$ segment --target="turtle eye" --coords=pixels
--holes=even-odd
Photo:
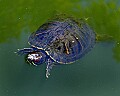
[[[44,62],[44,58],[40,52],[36,53],[32,53],[28,54],[27,58],[27,62],[34,65],[39,65],[43,63]]]

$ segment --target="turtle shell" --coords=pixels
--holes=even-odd
[[[79,21],[79,23],[72,19],[68,18],[69,19],[59,20],[51,21],[44,24],[35,32],[29,37],[29,44],[34,47],[45,50],[46,53],[56,62],[62,64],[69,64],[77,60],[83,56],[89,51],[92,49],[95,43],[95,34],[91,28],[82,20]]]

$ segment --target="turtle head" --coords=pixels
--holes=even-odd
[[[46,55],[44,53],[40,52],[32,52],[28,54],[27,53],[27,58],[26,58],[28,63],[33,64],[31,65],[36,65],[36,66],[44,63],[45,61]]]

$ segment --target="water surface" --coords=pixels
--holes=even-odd
[[[119,21],[120,13],[119,1],[115,0],[114,1],[110,0],[93,0],[89,1],[85,0],[44,0],[20,0],[16,2],[15,0],[10,1],[6,0],[0,0],[0,96],[59,96],[120,96],[120,43],[119,45],[120,37],[120,30],[119,25],[120,25]],[[48,80],[45,77],[45,64],[38,67],[31,66],[25,62],[24,56],[17,56],[14,52],[19,48],[30,47],[27,43],[28,38],[31,33],[35,31],[38,27],[52,17],[56,12],[65,13],[73,16],[77,18],[87,18],[89,17],[88,21],[89,25],[93,28],[96,33],[101,35],[106,34],[106,36],[112,36],[112,41],[107,38],[103,37],[101,41],[96,43],[95,47],[85,56],[71,65],[59,66],[54,67]]]

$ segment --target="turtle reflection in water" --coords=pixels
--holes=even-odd
[[[91,28],[82,20],[76,21],[75,20],[70,18],[65,18],[67,19],[61,19],[50,21],[40,26],[38,30],[30,35],[28,42],[31,47],[29,48],[27,48],[19,49],[17,53],[20,55],[27,54],[27,61],[31,64],[35,65],[39,65],[45,63],[46,63],[46,77],[48,78],[49,75],[51,70],[54,65],[59,65],[70,64],[81,58],[83,56],[89,51],[92,49],[95,43],[95,34]]]

